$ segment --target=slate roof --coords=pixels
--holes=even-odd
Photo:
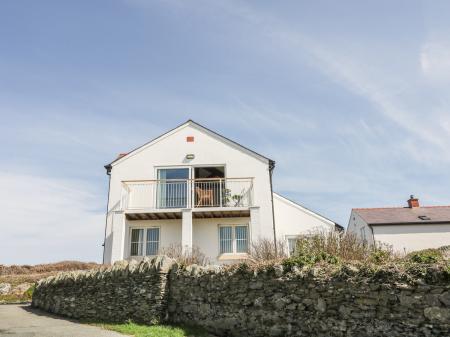
[[[450,223],[450,206],[428,206],[424,207],[416,207],[412,208],[406,207],[378,208],[357,208],[352,210],[356,213],[369,225],[396,224],[422,224],[431,223]]]

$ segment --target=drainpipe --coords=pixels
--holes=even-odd
[[[275,256],[276,258],[278,254],[277,239],[276,235],[275,218],[274,212],[273,193],[273,185],[272,181],[273,171],[275,167],[275,161],[271,160],[269,160],[269,172],[271,196],[272,214],[273,226],[274,244],[275,252]]]
[[[372,235],[373,245],[376,246],[374,234],[373,228],[369,223],[368,225],[371,231]]]
[[[108,187],[108,193],[106,209],[105,225],[104,236],[104,240],[102,245],[103,247],[103,253],[102,262],[104,265],[105,261],[104,262],[105,254],[105,245],[106,237],[107,225],[108,217],[109,199],[110,195],[111,175],[111,171],[112,167],[111,164],[109,164],[104,166],[106,170],[106,174],[109,176]]]

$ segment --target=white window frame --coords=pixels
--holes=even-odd
[[[146,232],[145,229],[141,228],[131,228],[129,238],[130,236],[129,248],[128,252],[130,256],[145,256],[145,236]],[[134,230],[138,230],[141,231],[142,229],[142,241],[133,241],[132,231]],[[132,246],[134,243],[139,244],[137,251],[138,249],[138,253],[140,249],[142,253],[142,255],[132,255]]]
[[[220,224],[219,223],[217,232],[218,234],[218,255],[220,256],[235,255],[247,255],[249,254],[250,246],[250,227],[248,223],[243,223],[241,224]],[[223,227],[231,227],[232,229],[232,252],[228,252],[222,253],[220,251],[221,238],[220,237],[220,228],[222,228]],[[247,251],[245,252],[237,252],[237,241],[235,233],[236,229],[235,228],[237,227],[246,227],[247,229]]]
[[[157,228],[159,230],[158,245],[158,250],[157,254],[158,254],[161,248],[161,227],[159,226],[153,226],[147,227],[137,226],[135,227],[130,227],[129,235],[130,241],[129,239],[128,250],[128,255],[131,257],[139,257],[152,256],[156,256],[154,255],[147,255],[147,232],[149,229],[153,229]],[[143,246],[142,251],[143,255],[131,255],[132,235],[132,230],[143,230]]]
[[[291,253],[289,245],[289,240],[294,240],[296,241],[295,244],[296,245],[299,238],[299,235],[289,235],[285,236],[285,237],[287,245],[287,252],[288,256],[291,256]],[[294,248],[294,253],[295,251],[295,246]]]

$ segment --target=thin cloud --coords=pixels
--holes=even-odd
[[[22,264],[52,262],[70,259],[77,260],[101,262],[104,225],[104,198],[96,193],[92,186],[81,181],[43,177],[32,175],[0,171],[0,184],[4,191],[9,191],[2,201],[4,211],[0,225],[0,249],[1,263],[8,264]]]

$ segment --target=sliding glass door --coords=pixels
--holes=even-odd
[[[172,168],[168,169],[158,169],[158,177],[157,200],[157,208],[183,208],[187,207],[188,191],[189,168]]]

